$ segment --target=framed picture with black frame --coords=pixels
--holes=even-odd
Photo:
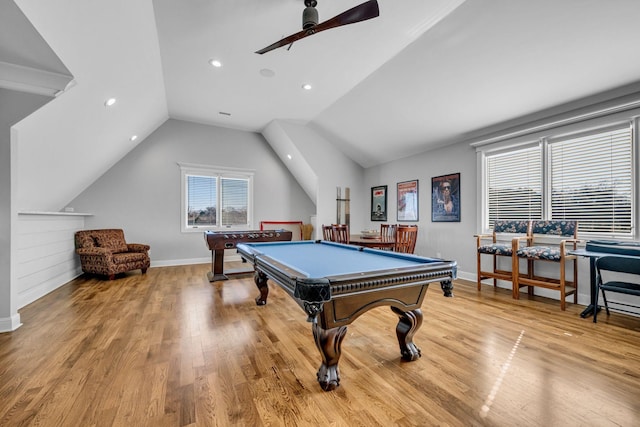
[[[460,172],[432,178],[432,222],[460,222]]]
[[[371,187],[371,221],[387,221],[387,185],[381,186]]]
[[[397,220],[410,222],[419,220],[419,211],[418,184],[418,180],[411,180],[397,183]]]

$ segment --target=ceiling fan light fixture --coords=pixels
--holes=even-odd
[[[313,6],[309,6],[304,9],[302,19],[302,28],[305,30],[313,29],[317,25],[319,21],[319,15],[317,9]]]

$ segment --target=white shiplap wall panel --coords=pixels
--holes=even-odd
[[[74,242],[74,232],[83,229],[85,221],[83,214],[35,213],[23,213],[18,216],[16,251],[12,262],[15,273],[15,289],[19,309],[63,285],[81,274],[80,262],[75,253]]]

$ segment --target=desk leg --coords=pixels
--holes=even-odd
[[[421,357],[421,351],[413,342],[413,337],[416,331],[421,327],[423,318],[421,310],[417,309],[405,312],[392,306],[391,309],[395,314],[399,316],[399,321],[396,328],[396,333],[398,340],[402,357],[405,361],[413,361]]]
[[[254,281],[260,292],[260,294],[255,300],[257,305],[266,305],[269,291],[267,280],[268,280],[266,275],[260,271],[256,270],[254,274]]]
[[[347,331],[347,326],[341,326],[330,329],[323,329],[318,323],[315,319],[312,328],[316,345],[322,356],[322,363],[317,373],[317,379],[321,387],[325,391],[333,390],[339,386],[340,378],[338,364],[341,353],[341,345]]]
[[[596,271],[595,264],[597,257],[590,257],[590,299],[590,303],[580,314],[581,318],[586,318],[592,315],[594,310],[595,300],[597,290],[596,281]],[[598,313],[602,307],[597,307]]]

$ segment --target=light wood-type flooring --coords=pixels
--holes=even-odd
[[[578,316],[583,307],[570,304],[562,313],[558,301],[537,297],[512,300],[510,291],[486,286],[479,293],[474,282],[455,281],[454,298],[444,298],[438,284],[431,286],[423,305],[424,323],[413,339],[423,352],[420,360],[402,362],[395,334],[397,316],[384,306],[370,311],[349,325],[340,362],[341,384],[337,390],[324,393],[316,382],[316,372],[321,360],[304,313],[292,299],[272,282],[268,305],[257,307],[252,299],[259,294],[250,276],[209,284],[206,275],[210,265],[151,268],[145,276],[133,271],[111,282],[84,275],[20,310],[23,326],[13,332],[0,334],[0,427],[31,426],[445,426],[640,426],[640,318],[619,314],[601,315],[598,324]]]

